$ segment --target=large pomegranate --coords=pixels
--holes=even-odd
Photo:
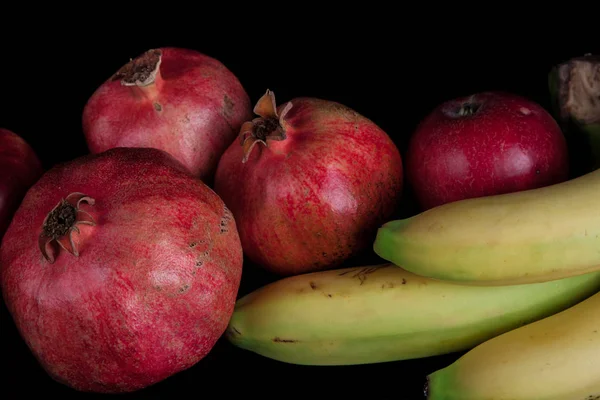
[[[234,219],[220,198],[200,180],[194,179],[179,162],[162,150],[143,148],[119,148],[95,155],[88,155],[54,167],[42,176],[26,195],[7,232],[0,252],[1,282],[5,302],[22,337],[48,374],[57,381],[81,391],[108,392],[129,392],[151,385],[192,366],[207,355],[225,330],[234,306],[242,272],[242,250]]]
[[[245,255],[253,262],[278,275],[292,275],[337,267],[354,255],[371,246],[377,227],[392,215],[399,203],[403,181],[402,159],[398,149],[388,135],[373,122],[349,108],[334,101],[305,97],[297,98],[277,107],[273,91],[267,91],[254,108],[257,118],[243,124],[239,140],[232,143],[221,158],[215,177],[215,189],[231,210],[236,220]]]
[[[41,162],[32,147],[20,136],[8,129],[0,128],[0,242],[8,226],[13,215],[29,187],[43,174],[43,168]]]
[[[247,94],[236,76],[219,61],[196,51],[189,49],[166,47],[149,50],[127,63],[93,93],[84,108],[82,120],[85,137],[90,151],[96,153],[115,147],[152,147],[165,150],[181,162],[197,177],[210,184],[218,161],[222,153],[238,134],[242,123],[251,117],[251,105]]]

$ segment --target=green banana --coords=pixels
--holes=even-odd
[[[382,258],[412,272],[423,276],[468,284],[485,285],[498,285],[542,282],[600,270],[600,168],[585,175],[546,187],[498,195],[468,199],[445,204],[407,218],[388,222],[379,229],[372,248]]]
[[[426,391],[428,400],[593,400],[600,399],[600,292],[576,305],[559,313],[496,337],[472,349],[452,364],[429,375]]]
[[[587,54],[582,57],[576,57],[553,67],[548,76],[548,83],[551,99],[553,115],[561,125],[563,131],[569,143],[572,163],[584,163],[575,174],[584,173],[600,167],[600,56]]]
[[[580,301],[600,289],[600,272],[539,284],[494,287],[466,286],[425,278],[388,264],[316,272],[284,278],[249,293],[238,300],[226,332],[226,338],[235,346],[282,362],[307,365],[353,365],[420,358],[465,350],[499,334],[560,311]]]

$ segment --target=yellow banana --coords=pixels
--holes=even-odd
[[[343,365],[372,363],[419,358],[468,349],[494,336],[557,312],[578,302],[600,289],[600,272],[539,284],[491,287],[479,286],[465,286],[418,276],[386,262],[387,264],[316,272],[284,278],[256,290],[238,300],[226,333],[228,340],[236,346],[273,359],[289,363],[309,365]]]
[[[576,305],[559,313],[496,337],[474,348],[448,367],[435,372],[428,377],[428,400],[593,400],[600,399],[600,292]]]
[[[463,283],[482,285],[507,285],[548,281],[600,270],[600,169],[579,177],[546,187],[519,192],[469,199],[446,204],[423,212],[406,219],[391,221],[379,228],[373,247],[375,252],[384,259],[422,276]]]

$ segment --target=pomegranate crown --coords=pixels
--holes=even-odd
[[[285,117],[292,107],[292,102],[288,102],[279,115],[277,109],[275,95],[271,90],[267,89],[266,93],[259,99],[252,111],[259,116],[251,121],[248,121],[243,124],[240,131],[240,138],[244,156],[241,162],[246,163],[255,145],[259,142],[268,148],[267,141],[272,140],[281,141],[287,139]]]
[[[45,259],[52,264],[55,260],[54,252],[51,250],[57,250],[56,245],[73,255],[77,257],[80,255],[78,249],[73,239],[73,232],[80,233],[78,226],[81,224],[94,226],[95,222],[92,216],[87,212],[80,208],[81,203],[85,202],[91,205],[96,204],[94,199],[82,193],[76,192],[70,194],[65,198],[60,200],[56,206],[46,215],[39,238],[39,247]]]

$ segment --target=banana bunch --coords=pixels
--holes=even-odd
[[[449,203],[403,220],[391,221],[380,228],[374,244],[374,251],[385,259],[420,276],[477,287],[500,288],[515,285],[528,288],[576,277],[590,278],[600,271],[600,168],[568,181],[539,189]],[[450,366],[434,372],[428,378],[428,399],[493,400],[567,400],[600,399],[600,293],[595,289],[592,296],[560,312],[494,337],[478,345]]]
[[[537,284],[489,287],[465,285],[422,277],[389,263],[379,265],[324,271],[288,277],[269,284],[239,299],[226,332],[229,341],[239,347],[279,361],[307,365],[346,365],[372,363],[420,358],[469,349],[489,339],[572,306],[600,289],[600,272]]]

